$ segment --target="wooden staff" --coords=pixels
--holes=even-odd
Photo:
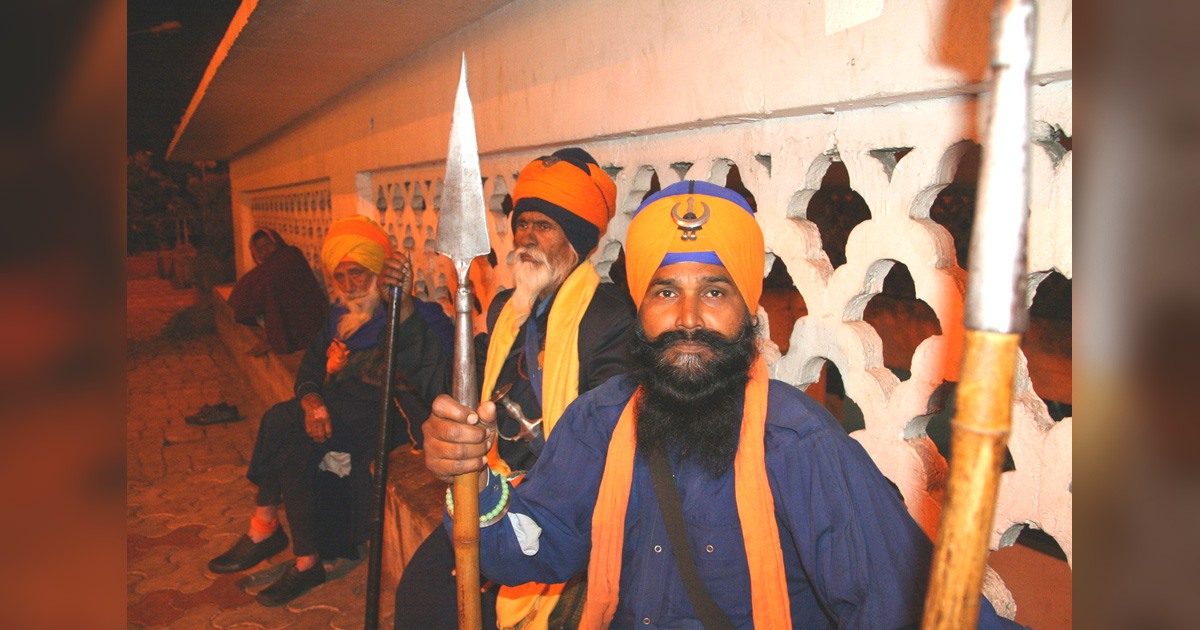
[[[946,503],[938,533],[922,625],[922,630],[962,630],[976,627],[981,589],[1005,448],[1010,431],[1014,372],[1021,334],[1027,326],[1025,299],[1025,245],[1028,208],[1029,76],[1033,54],[1034,6],[1032,0],[998,0],[993,16],[992,51],[993,85],[979,187],[979,199],[970,250],[963,365],[952,428],[951,457]]]
[[[389,449],[388,441],[391,430],[392,403],[397,360],[394,350],[396,342],[400,307],[400,289],[392,288],[389,292],[389,307],[386,340],[386,356],[373,485],[373,505],[370,536],[364,630],[377,630],[379,621],[379,605],[385,513],[385,499]]]
[[[453,393],[459,403],[471,409],[478,408],[480,394],[476,377],[472,315],[473,297],[468,275],[471,263],[475,257],[487,254],[490,250],[472,107],[467,87],[467,70],[464,54],[453,115],[443,194],[444,208],[439,218],[437,250],[455,263],[458,287],[455,294],[455,339]],[[480,595],[478,472],[455,476],[453,484],[454,514],[452,535],[456,561],[456,582],[460,630],[480,630],[482,623]]]

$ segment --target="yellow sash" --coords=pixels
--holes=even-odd
[[[593,296],[600,279],[590,262],[584,261],[568,277],[560,288],[551,309],[547,325],[544,361],[542,365],[542,428],[547,439],[557,420],[569,404],[578,396],[579,375],[578,339],[580,322]],[[548,585],[531,582],[517,587],[501,587],[497,603],[497,619],[500,630],[544,630],[563,589],[563,584]],[[493,328],[488,348],[481,397],[488,400],[494,391],[502,367],[522,326],[517,321],[511,299],[503,308]],[[498,440],[488,454],[490,468],[506,476],[512,470],[498,455]]]

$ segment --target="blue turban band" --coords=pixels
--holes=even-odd
[[[673,264],[687,262],[691,262],[724,266],[717,254],[713,251],[707,251],[703,252],[694,252],[666,253],[659,267],[663,267]]]

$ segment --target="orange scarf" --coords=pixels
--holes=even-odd
[[[593,296],[600,279],[590,262],[584,261],[568,277],[558,291],[547,322],[545,360],[543,368],[542,427],[547,438],[566,407],[578,396],[579,376],[578,338],[580,322]],[[546,585],[532,582],[518,587],[502,587],[497,602],[497,622],[501,629],[539,630],[547,627],[549,617],[562,593],[564,584]],[[522,326],[517,321],[511,299],[503,308],[493,328],[488,350],[482,389],[484,399],[489,398],[495,387],[502,367]],[[489,466],[502,474],[508,475],[512,469],[498,456],[498,440],[488,454]]]
[[[790,604],[776,518],[762,516],[774,514],[774,503],[766,472],[764,439],[768,392],[768,378],[765,360],[760,356],[754,362],[746,389],[739,445],[734,464],[736,502],[750,571],[754,626],[759,630],[783,630],[791,627]],[[592,547],[588,572],[588,594],[580,630],[607,630],[615,613],[618,602],[626,512],[632,483],[636,438],[635,402],[641,393],[640,387],[624,409],[611,438],[593,517]]]

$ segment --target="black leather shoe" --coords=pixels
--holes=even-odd
[[[228,551],[208,562],[208,568],[211,572],[221,574],[243,571],[280,552],[287,548],[289,541],[282,529],[277,529],[271,536],[262,542],[256,543],[247,535],[243,535]]]
[[[195,424],[201,422],[209,415],[217,411],[217,407],[206,404],[205,403],[197,413],[185,417],[185,422]]]
[[[284,573],[276,582],[262,590],[256,595],[256,599],[259,604],[266,607],[274,607],[283,605],[302,595],[317,586],[323,584],[326,580],[326,574],[323,564],[318,560],[316,564],[308,570],[299,571],[294,562],[290,564]]]
[[[203,411],[198,415],[189,416],[184,419],[186,423],[198,425],[208,425],[232,422],[242,419],[241,418],[237,405],[229,405],[225,403],[220,403],[217,405],[209,408],[207,412]]]

